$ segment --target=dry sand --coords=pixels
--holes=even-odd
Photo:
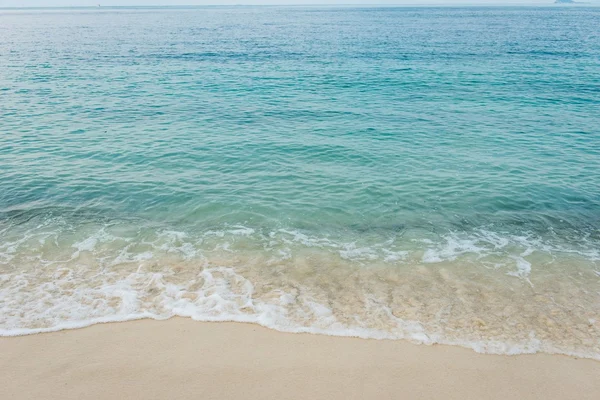
[[[13,338],[0,338],[0,399],[379,399],[600,399],[600,362],[563,356],[545,355],[504,356],[482,355],[467,349],[447,346],[421,346],[401,341],[380,341],[275,332],[255,325],[230,323],[204,323],[176,318],[166,321],[140,321],[99,325],[83,329]]]

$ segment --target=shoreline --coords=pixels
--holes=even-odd
[[[355,330],[350,332],[336,331],[332,332],[325,330],[308,328],[304,329],[286,329],[262,323],[251,318],[236,318],[235,316],[225,319],[216,318],[212,319],[197,319],[188,315],[175,315],[164,318],[158,318],[152,315],[137,315],[123,319],[104,317],[48,328],[30,329],[25,328],[6,330],[0,329],[0,340],[6,338],[34,336],[59,333],[68,331],[79,330],[101,325],[121,324],[140,321],[151,321],[162,322],[172,320],[190,320],[195,323],[210,324],[238,324],[255,326],[282,334],[327,336],[325,337],[381,341],[398,341],[405,342],[418,346],[441,346],[456,347],[484,355],[503,356],[518,356],[542,354],[552,356],[562,356],[577,359],[586,359],[600,362],[600,354],[585,354],[547,351],[540,349],[527,349],[523,351],[511,349],[511,345],[503,345],[488,343],[449,342],[433,340],[419,335],[402,337],[386,336],[383,332],[364,330]]]
[[[42,398],[46,399],[177,398],[238,398],[253,399],[276,398],[306,399],[389,398],[498,399],[595,399],[600,397],[600,362],[560,355],[538,354],[509,356],[482,354],[456,346],[415,344],[402,340],[375,340],[296,333],[282,333],[254,324],[230,322],[200,322],[178,317],[163,321],[145,320],[100,324],[85,328],[22,336],[0,338],[1,368],[4,381],[0,386],[0,397],[18,399]]]

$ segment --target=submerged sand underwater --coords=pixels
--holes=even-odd
[[[538,248],[520,251],[520,258],[513,255],[518,246],[537,244],[522,238],[503,241],[487,233],[470,240],[448,237],[444,243],[407,242],[405,237],[357,246],[357,241],[342,243],[329,238],[312,238],[300,233],[283,230],[266,233],[239,226],[217,231],[206,231],[201,238],[171,231],[144,233],[118,224],[87,229],[88,239],[68,243],[84,233],[68,230],[69,235],[35,229],[26,241],[3,243],[5,257],[0,296],[3,307],[0,334],[10,336],[80,327],[96,323],[144,318],[163,319],[175,316],[189,317],[201,321],[229,321],[252,322],[284,332],[306,332],[367,338],[406,339],[419,343],[455,344],[492,354],[555,353],[600,359],[600,273],[585,254],[565,254],[537,243]]]

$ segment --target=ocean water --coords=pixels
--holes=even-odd
[[[211,7],[205,8],[0,10],[0,335],[9,336],[80,327],[101,322],[182,316],[202,321],[245,321],[284,331],[455,344],[490,353],[509,354],[543,352],[600,358],[600,8],[439,8]]]

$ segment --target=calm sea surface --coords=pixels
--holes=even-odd
[[[278,330],[456,344],[491,353],[550,352],[600,358],[600,8],[249,8],[0,10],[0,335],[25,334],[120,320],[187,316],[200,320],[256,322]]]

